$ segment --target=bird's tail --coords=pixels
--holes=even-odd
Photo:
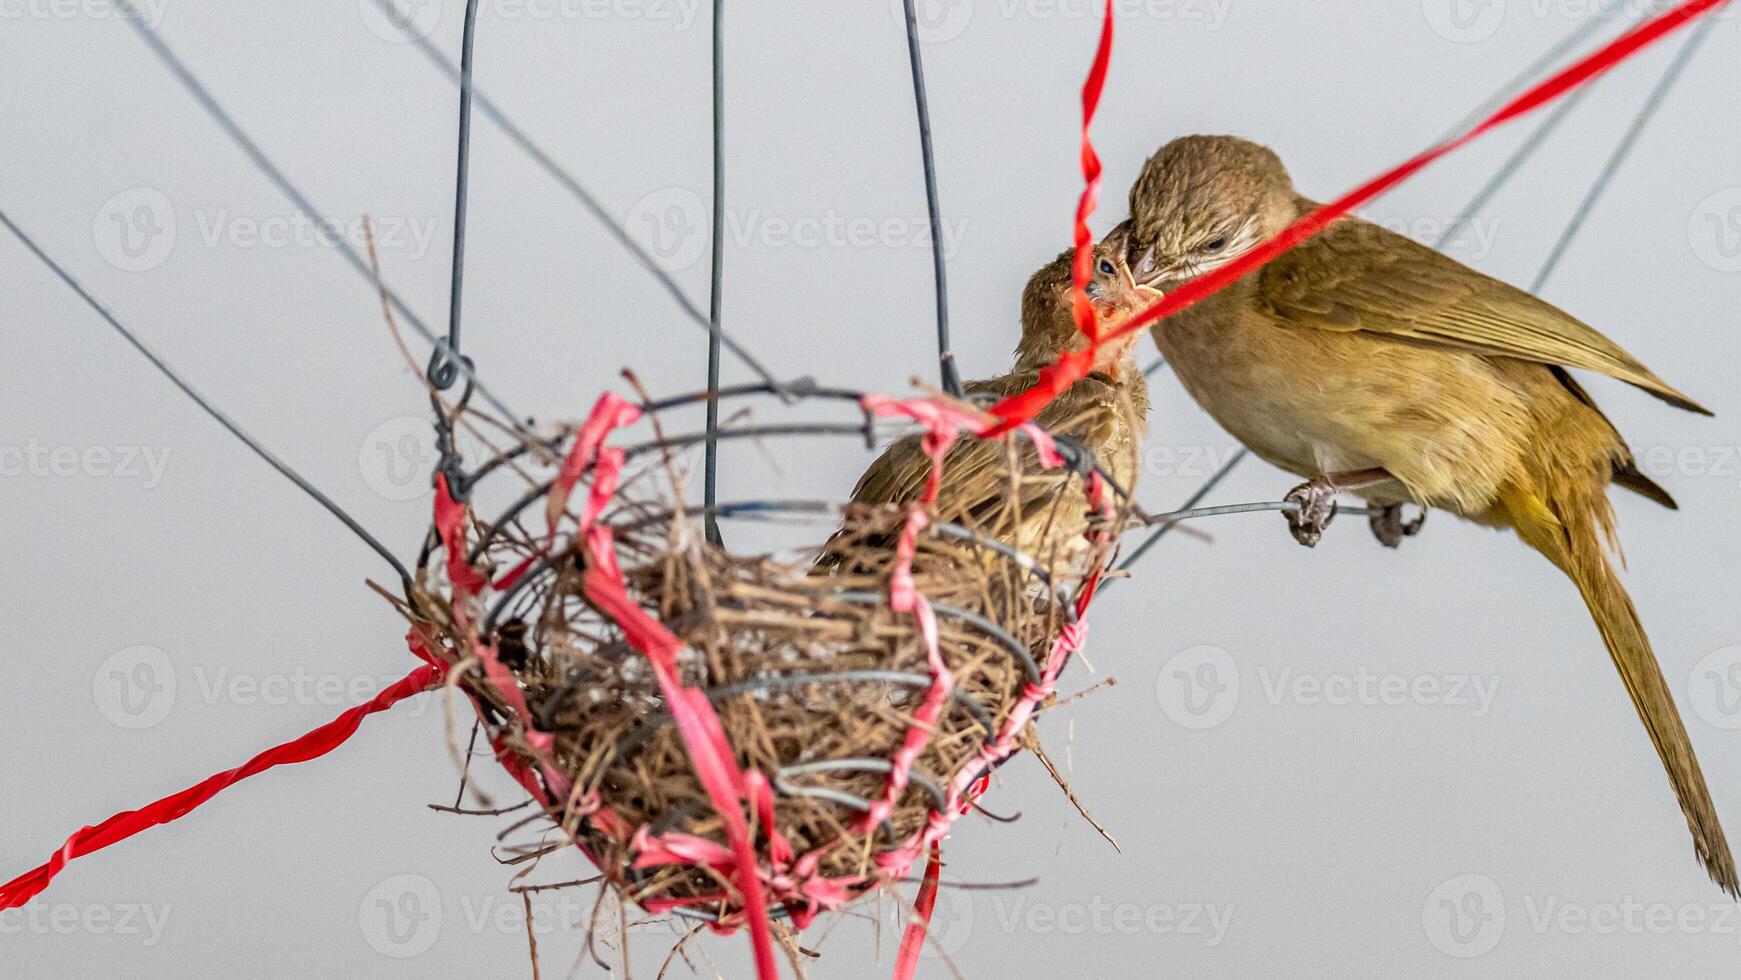
[[[1605,552],[1604,541],[1612,538],[1612,511],[1603,490],[1580,491],[1581,481],[1555,481],[1548,475],[1543,489],[1515,482],[1501,490],[1500,507],[1523,541],[1551,560],[1575,582],[1601,634],[1612,659],[1667,772],[1694,839],[1695,848],[1710,877],[1732,896],[1741,897],[1735,864],[1689,739],[1634,605],[1620,583]]]

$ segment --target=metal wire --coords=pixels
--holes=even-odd
[[[724,218],[723,69],[723,20],[724,0],[714,0],[712,14],[712,208],[709,328],[707,366],[706,441],[704,460],[704,503],[710,509],[704,521],[704,532],[708,541],[716,546],[724,545],[712,508],[717,500],[718,445],[717,441],[721,358],[720,336],[723,271]]]
[[[478,0],[467,0],[463,27],[461,73],[467,84],[461,86],[457,135],[454,222],[450,282],[449,327],[445,340],[450,350],[457,354],[460,349],[461,312],[468,203],[471,120],[471,88],[469,83],[473,69]],[[438,390],[450,389],[459,372],[450,357],[437,350],[433,355],[427,374],[428,380]]]
[[[209,415],[263,460],[333,515],[393,568],[409,593],[410,574],[401,562],[353,517],[329,497],[263,445],[194,387],[90,292],[70,273],[43,250],[4,210],[0,208],[0,221],[18,240],[160,372]]]
[[[1220,484],[1225,477],[1249,455],[1249,450],[1242,446],[1222,467],[1207,480],[1185,501],[1184,508],[1194,507]],[[1116,569],[1120,571],[1127,571],[1162,539],[1167,535],[1174,525],[1166,524],[1153,531]],[[1109,580],[1103,587],[1112,585],[1114,580]]]
[[[1558,240],[1531,287],[1531,293],[1538,293],[1553,273],[1618,171],[1635,147],[1644,130],[1662,107],[1669,93],[1703,43],[1720,21],[1715,15],[1703,19],[1677,52],[1625,132],[1621,140],[1605,164]]]
[[[948,317],[946,269],[933,145],[914,0],[904,0],[904,22],[919,131],[922,165],[931,235],[937,342],[941,384],[944,391],[954,397],[962,397],[962,388],[951,347]]]
[[[677,304],[686,317],[704,328],[756,375],[776,389],[781,391],[781,383],[745,347],[711,322],[695,305],[671,276],[659,267],[643,247],[633,239],[592,194],[536,142],[475,83],[464,78],[458,67],[428,39],[408,30],[406,36],[411,44],[455,84],[472,92],[476,109],[493,123],[543,171],[576,200],[639,265],[653,277]],[[395,24],[407,24],[394,0],[372,0]]]
[[[263,174],[302,211],[314,218],[324,219],[324,212],[317,208],[241,127],[162,39],[146,18],[140,17],[131,0],[115,0],[121,19],[139,34],[152,52],[190,93],[199,105]],[[464,362],[405,302],[402,297],[379,277],[373,268],[343,236],[335,236],[332,240],[338,254],[360,275],[383,294],[389,303],[423,339],[431,344],[471,382],[482,397],[503,416],[505,422],[526,438],[532,437],[520,420],[520,416],[505,405],[477,376],[473,368]]]

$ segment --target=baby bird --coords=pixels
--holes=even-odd
[[[1152,336],[1187,390],[1224,428],[1273,465],[1311,479],[1288,496],[1300,509],[1289,517],[1297,538],[1310,546],[1333,514],[1332,496],[1348,491],[1385,510],[1373,527],[1392,546],[1406,532],[1394,515],[1402,502],[1442,509],[1484,525],[1510,529],[1575,582],[1669,776],[1707,872],[1727,893],[1737,895],[1736,868],[1705,781],[1644,629],[1605,552],[1614,542],[1615,516],[1605,491],[1612,482],[1672,509],[1673,498],[1639,471],[1623,439],[1566,369],[1588,369],[1621,379],[1687,411],[1710,414],[1606,337],[1555,307],[1372,223],[1347,218],[1233,286],[1155,325]],[[1131,192],[1131,266],[1138,281],[1165,289],[1232,261],[1318,206],[1298,193],[1276,154],[1238,138],[1195,136],[1171,142],[1148,160]]]
[[[1090,509],[1079,478],[1066,471],[1042,469],[1033,449],[1019,436],[1019,478],[1012,487],[1004,442],[980,440],[964,434],[945,456],[942,481],[934,511],[938,520],[962,524],[1045,560],[1085,548]],[[1145,378],[1134,362],[1135,334],[1104,345],[1091,373],[1060,396],[1034,419],[1043,429],[1085,448],[1119,487],[1128,490],[1134,481],[1136,453],[1144,436],[1149,402]],[[1022,297],[1022,330],[1013,371],[1000,377],[966,384],[966,395],[977,400],[993,400],[1025,391],[1062,352],[1088,345],[1072,319],[1072,253],[1067,251],[1030,277]],[[917,434],[897,439],[868,467],[853,492],[854,503],[901,504],[921,498],[932,466]],[[1129,319],[1152,299],[1152,291],[1136,287],[1124,262],[1125,240],[1121,229],[1095,248],[1093,277],[1086,290],[1105,330]]]

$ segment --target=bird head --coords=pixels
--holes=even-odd
[[[1031,277],[1023,296],[1023,332],[1017,350],[1019,367],[1033,370],[1051,363],[1064,351],[1084,348],[1088,342],[1075,325],[1073,314],[1073,251],[1067,251]],[[1128,248],[1128,224],[1120,226],[1094,247],[1090,278],[1084,289],[1103,330],[1112,329],[1131,318],[1160,296],[1159,291],[1137,284],[1124,258]],[[1119,377],[1124,359],[1131,356],[1135,335],[1103,344],[1093,370]]]
[[[1297,215],[1297,199],[1289,175],[1277,155],[1266,147],[1231,136],[1188,136],[1167,143],[1146,162],[1130,193],[1129,244],[1127,258],[1136,282],[1166,291],[1227,264],[1286,228]]]

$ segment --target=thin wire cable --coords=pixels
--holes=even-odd
[[[941,386],[951,397],[960,398],[963,392],[952,350],[949,332],[946,269],[935,166],[934,151],[915,9],[915,0],[904,0],[904,22],[919,131],[922,162],[931,235],[937,341]]]
[[[1509,102],[1531,81],[1544,74],[1606,26],[1605,21],[1626,0],[1606,0],[1589,17],[1516,74],[1496,93],[1449,127],[1437,142],[1442,143],[1456,137]]]
[[[1219,470],[1208,478],[1182,505],[1182,510],[1188,510],[1195,507],[1227,477],[1251,452],[1242,446]],[[1163,524],[1153,532],[1116,567],[1118,571],[1127,571],[1164,537],[1171,531],[1175,524]],[[1107,585],[1113,584],[1110,580]]]
[[[22,244],[158,370],[209,415],[263,460],[323,507],[394,568],[403,583],[409,585],[410,575],[406,568],[389,550],[346,511],[263,445],[196,389],[157,353],[124,324],[71,274],[43,250],[4,210],[0,208],[0,221]]]
[[[1644,130],[1666,102],[1667,97],[1692,59],[1719,21],[1714,15],[1699,23],[1672,60],[1636,115],[1558,240],[1531,287],[1531,293],[1539,293],[1562,259],[1607,189],[1613,178],[1634,149]]]
[[[471,131],[471,90],[469,84],[461,87],[459,101],[453,238],[450,285],[449,326],[445,342],[456,355],[460,349],[461,314],[468,202]],[[478,0],[467,0],[463,30],[461,62],[461,75],[469,81],[472,77]],[[459,374],[452,359],[438,350],[427,374],[429,382],[440,390],[450,389]]]
[[[190,93],[201,107],[262,173],[303,212],[318,220],[324,220],[324,213],[300,191],[217,101],[180,58],[171,50],[145,18],[140,17],[131,0],[115,0],[121,19],[137,32],[153,53]],[[525,438],[533,438],[521,422],[521,417],[502,402],[477,376],[473,368],[455,356],[455,352],[407,305],[401,296],[384,282],[343,235],[332,238],[339,255],[361,276],[380,291],[421,337],[449,359],[489,404],[505,417],[505,421]]]
[[[456,65],[428,39],[407,30],[407,39],[453,83],[473,93],[475,108],[493,123],[543,171],[574,198],[640,266],[656,279],[688,318],[719,338],[720,344],[760,378],[782,393],[787,389],[745,347],[714,325],[695,305],[671,276],[659,267],[643,247],[627,234],[626,230],[578,180],[557,162],[473,82],[465,79]],[[407,24],[393,0],[372,0],[396,24]]]
[[[1558,129],[1583,100],[1587,98],[1600,82],[1598,81],[1580,88],[1555,106],[1465,207],[1463,211],[1434,244],[1435,251],[1444,251],[1472,223],[1504,186]]]
[[[723,18],[724,0],[714,0],[712,14],[712,207],[710,291],[707,379],[708,398],[705,409],[706,441],[704,451],[704,531],[707,541],[716,546],[724,546],[714,508],[717,502],[719,399],[721,356],[721,331],[724,228],[723,59]]]

